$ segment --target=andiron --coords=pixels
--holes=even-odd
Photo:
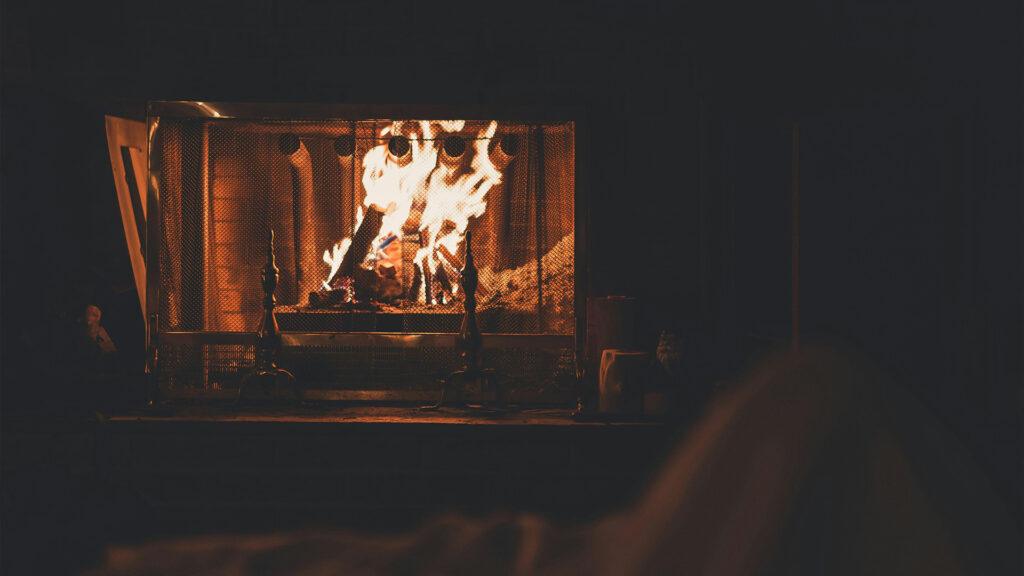
[[[282,346],[279,326],[275,314],[276,299],[274,294],[279,278],[279,270],[276,265],[274,249],[274,232],[272,228],[269,232],[266,263],[262,271],[263,313],[258,333],[255,354],[255,365],[253,370],[244,377],[239,388],[237,403],[245,399],[245,391],[252,383],[258,383],[265,399],[278,397],[276,385],[283,380],[290,387],[293,397],[297,400],[301,398],[301,391],[293,374],[287,370],[277,366],[277,356]]]
[[[465,408],[492,413],[504,413],[507,408],[502,387],[494,369],[483,368],[481,356],[482,339],[478,324],[476,312],[476,293],[478,285],[478,272],[474,262],[472,250],[472,233],[467,230],[465,238],[466,251],[465,264],[461,272],[460,284],[464,295],[464,313],[457,345],[461,350],[463,365],[460,369],[448,374],[442,381],[441,397],[436,404],[421,407],[422,410],[437,410],[445,406]],[[465,391],[467,384],[479,382],[482,392],[493,391],[493,400],[489,402],[485,399],[481,405],[466,404]]]

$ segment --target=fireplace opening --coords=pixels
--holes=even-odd
[[[158,358],[154,371],[162,394],[173,396],[218,396],[237,388],[240,374],[251,365],[262,300],[260,275],[268,230],[274,230],[276,259],[280,272],[276,312],[285,345],[280,359],[316,398],[417,399],[436,393],[438,377],[458,364],[455,336],[462,322],[464,297],[459,284],[469,232],[478,275],[477,316],[484,339],[484,360],[507,376],[520,402],[571,402],[577,344],[575,124],[572,120],[534,121],[477,115],[462,120],[455,109],[446,116],[310,113],[305,109],[267,111],[203,103],[152,103],[149,117],[150,201],[158,217],[149,228],[159,272],[149,271],[151,342]]]

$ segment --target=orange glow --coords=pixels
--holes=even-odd
[[[403,232],[418,231],[423,242],[412,260],[422,269],[435,274],[441,266],[450,279],[458,278],[458,268],[451,256],[459,253],[470,219],[484,214],[487,206],[486,193],[501,182],[502,174],[492,161],[488,149],[497,129],[497,122],[492,121],[478,128],[468,127],[464,120],[441,121],[397,121],[379,131],[382,142],[368,151],[363,158],[362,184],[366,194],[363,206],[383,211],[383,224],[362,265],[402,268],[401,241]],[[344,238],[323,252],[323,260],[329,268],[323,287],[329,288],[351,243],[351,238]],[[458,135],[468,141],[463,151],[453,145],[454,157],[443,146],[445,137]],[[388,146],[389,137],[404,137],[410,145],[398,156]],[[427,303],[426,286],[421,286],[417,301]],[[365,212],[361,206],[356,215],[355,229],[359,226]],[[458,290],[457,283],[453,283],[453,292]]]

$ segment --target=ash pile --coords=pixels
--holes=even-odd
[[[534,313],[538,312],[538,298],[542,299],[543,304],[540,308],[543,312],[542,328],[544,332],[571,334],[574,326],[574,233],[568,233],[540,259],[541,285],[538,290],[538,268],[536,260],[515,268],[495,271],[488,267],[481,268],[479,272],[480,286],[478,291],[481,309],[502,308],[513,312]]]

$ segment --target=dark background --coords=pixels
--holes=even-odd
[[[105,144],[103,113],[141,116],[147,99],[577,106],[590,127],[585,190],[590,202],[589,288],[593,294],[626,293],[640,298],[642,342],[651,347],[662,328],[683,334],[688,365],[706,383],[731,378],[765,348],[786,340],[790,334],[791,133],[794,122],[800,129],[801,324],[804,341],[825,340],[860,350],[915,393],[967,446],[1020,523],[1022,303],[1022,10],[1019,2],[825,0],[678,2],[291,2],[262,0],[236,5],[214,2],[51,5],[4,1],[2,112],[2,398],[4,415],[57,413],[85,393],[61,374],[63,333],[85,302],[96,302],[129,370],[141,368],[142,333]]]

